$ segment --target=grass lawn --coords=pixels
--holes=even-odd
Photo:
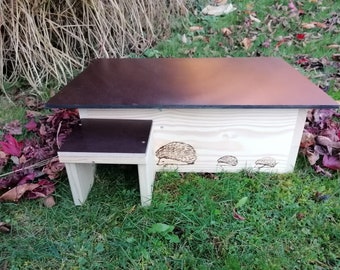
[[[340,269],[340,172],[335,172],[331,178],[316,174],[303,157],[299,157],[295,172],[288,174],[268,174],[246,170],[239,173],[199,174],[183,174],[176,172],[163,172],[158,174],[155,183],[152,207],[140,208],[137,175],[135,166],[99,166],[95,184],[86,203],[81,207],[74,206],[66,175],[58,178],[55,196],[57,204],[51,208],[45,208],[40,200],[23,200],[17,203],[0,202],[0,221],[12,225],[11,233],[0,233],[0,269],[215,269]],[[223,17],[201,16],[199,10],[202,6],[197,5],[197,13],[174,22],[172,35],[144,53],[144,57],[198,57],[275,56],[282,57],[334,97],[340,100],[339,63],[333,56],[339,53],[340,34],[340,2],[328,0],[318,1],[314,0],[294,2],[297,10],[288,5],[289,1],[250,1],[246,0],[233,3],[238,10]],[[17,95],[16,106],[7,103],[3,96],[0,102],[1,122],[23,118],[27,104]],[[233,209],[245,196],[248,200],[234,214]],[[15,90],[10,90],[6,92],[14,96]]]

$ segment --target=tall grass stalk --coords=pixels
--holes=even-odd
[[[182,0],[159,1],[147,0],[136,1],[102,0],[84,0],[80,1],[72,0],[55,1],[47,0],[0,0],[0,62],[1,74],[0,83],[3,94],[7,95],[4,85],[12,84],[19,79],[25,79],[32,88],[37,89],[45,83],[52,80],[56,81],[60,84],[65,84],[67,80],[73,73],[75,69],[81,70],[90,59],[102,57],[123,57],[132,52],[139,53],[154,43],[160,37],[166,35],[170,28],[169,26],[171,14],[179,14],[186,10]]]

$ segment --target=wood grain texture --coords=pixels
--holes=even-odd
[[[246,168],[280,173],[292,171],[294,167],[306,111],[298,109],[161,109],[80,109],[80,118],[122,119],[153,119],[153,125],[151,136],[153,140],[156,167],[157,171],[173,169],[183,172],[205,172],[238,171]],[[172,142],[184,143],[193,147],[197,157],[193,164],[180,160],[167,159],[162,163],[156,156],[157,150]],[[224,156],[231,156],[237,158],[237,165],[230,165],[217,161]],[[186,155],[182,153],[181,158]]]

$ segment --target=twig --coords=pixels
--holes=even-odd
[[[62,123],[62,121],[60,121],[58,127],[56,135],[56,143],[59,150],[61,146],[60,147],[59,140],[58,139]]]
[[[0,178],[22,171],[29,169],[41,167],[49,163],[52,159],[57,157],[58,156],[55,156],[51,157],[51,158],[40,161],[29,166],[25,167],[12,171],[5,173],[0,175]]]

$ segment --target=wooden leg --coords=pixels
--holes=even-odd
[[[154,179],[155,175],[154,165],[153,163],[151,164],[138,164],[138,168],[139,182],[140,191],[141,205],[143,206],[147,206],[151,205]]]
[[[85,201],[92,187],[94,180],[95,164],[65,163],[66,170],[70,185],[74,203],[76,205],[82,205]]]

